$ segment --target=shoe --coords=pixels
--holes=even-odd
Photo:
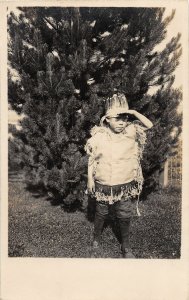
[[[101,251],[100,243],[98,241],[94,240],[92,244],[90,254],[90,258],[95,258],[99,257],[100,251],[101,253],[100,249]]]
[[[94,249],[98,249],[99,247],[99,242],[95,240],[94,239],[92,246]]]
[[[123,248],[123,250],[121,246],[122,253],[122,257],[125,258],[130,258],[131,259],[136,258],[132,252],[130,248]]]

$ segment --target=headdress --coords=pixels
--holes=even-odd
[[[105,119],[108,117],[116,117],[121,114],[126,114],[129,110],[129,108],[127,100],[125,95],[121,93],[117,93],[119,94],[115,94],[111,97],[106,100],[105,107],[105,115],[101,118],[100,125],[103,126],[104,124]]]

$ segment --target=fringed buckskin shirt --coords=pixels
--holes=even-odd
[[[93,176],[96,184],[105,187],[113,187],[110,195],[105,194],[104,191],[97,189],[95,195],[98,201],[108,201],[110,204],[120,200],[124,197],[124,199],[130,196],[135,196],[139,195],[142,189],[143,179],[142,171],[140,162],[146,140],[145,128],[137,121],[129,123],[121,133],[117,134],[112,132],[109,127],[101,126],[96,126],[91,129],[91,138],[88,139],[85,149],[89,157],[89,164],[93,164]],[[113,193],[112,191],[116,190],[116,187],[119,187],[119,193]],[[131,182],[135,184],[130,185]]]

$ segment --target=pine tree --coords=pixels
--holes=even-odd
[[[9,73],[9,101],[13,109],[20,113],[25,113],[25,118],[21,121],[22,129],[14,134],[19,141],[20,154],[26,176],[27,182],[36,185],[41,185],[55,197],[60,199],[66,203],[71,203],[78,200],[82,201],[86,187],[87,161],[84,146],[90,130],[94,125],[99,123],[100,119],[104,112],[104,100],[116,92],[121,92],[126,95],[131,109],[135,109],[145,115],[154,123],[154,127],[148,134],[148,144],[144,155],[143,166],[146,187],[154,187],[156,181],[154,175],[161,167],[163,162],[174,146],[181,131],[181,115],[177,115],[177,108],[182,96],[181,90],[173,88],[174,78],[173,73],[178,64],[181,53],[180,34],[172,38],[162,51],[155,48],[166,36],[166,29],[174,16],[174,11],[169,17],[164,18],[165,8],[66,8],[61,7],[25,8],[21,7],[19,17],[12,12],[8,18],[8,56],[11,67],[19,72],[19,80],[13,81]]]

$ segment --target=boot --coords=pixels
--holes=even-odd
[[[121,246],[122,256],[124,258],[128,258],[132,259],[135,258],[135,257],[130,248],[122,248]]]
[[[97,214],[95,215],[94,226],[94,237],[92,245],[91,253],[91,257],[98,257],[100,253],[101,249],[100,244],[101,239],[101,235],[105,219],[103,216]]]
[[[130,248],[130,242],[129,238],[130,232],[130,219],[120,219],[119,221],[121,236],[122,242],[121,246],[122,256],[124,258],[135,258],[135,257],[132,252]]]

